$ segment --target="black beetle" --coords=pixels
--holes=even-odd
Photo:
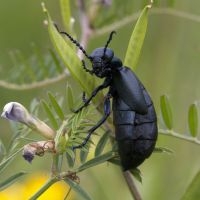
[[[124,171],[135,168],[141,164],[144,160],[150,156],[154,149],[158,133],[157,126],[157,119],[155,110],[151,99],[143,85],[132,71],[127,67],[123,66],[121,60],[115,56],[113,50],[109,49],[108,46],[115,32],[113,31],[110,35],[105,47],[98,48],[93,51],[91,55],[88,55],[82,46],[67,33],[58,30],[57,25],[56,27],[60,34],[64,34],[79,48],[90,61],[92,64],[92,70],[88,69],[82,60],[85,71],[95,75],[100,78],[105,78],[104,82],[96,88],[94,90],[88,99],[83,98],[85,103],[78,109],[74,112],[78,112],[85,107],[89,105],[90,101],[95,97],[98,92],[105,88],[109,87],[109,91],[105,97],[104,106],[104,115],[100,121],[93,127],[89,130],[87,136],[81,145],[73,147],[74,149],[83,147],[87,142],[92,134],[98,127],[102,125],[110,114],[111,109],[110,106],[110,98],[113,98],[112,106],[113,114],[113,121],[115,128],[115,133],[118,146],[118,150],[121,160],[121,164]]]

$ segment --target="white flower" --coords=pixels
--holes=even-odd
[[[26,123],[27,118],[29,114],[25,107],[22,105],[16,102],[10,102],[5,105],[3,109],[3,113],[1,115],[2,117],[10,120],[19,122],[24,123]]]
[[[24,106],[17,102],[8,102],[4,107],[1,116],[2,117],[6,119],[22,123],[26,125],[32,129],[32,130],[36,131],[48,139],[53,139],[55,136],[55,131],[48,126],[47,124],[35,117],[31,115],[28,111]]]

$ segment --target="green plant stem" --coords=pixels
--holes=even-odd
[[[83,0],[77,0],[77,4],[79,11],[79,15],[80,15],[79,19],[82,33],[81,36],[80,44],[85,48],[87,45],[92,33],[92,30],[90,26],[90,21],[87,15],[86,10],[85,1]],[[83,59],[83,55],[81,51],[79,49],[78,54],[81,59]]]
[[[35,193],[31,198],[30,196],[29,200],[37,200],[39,196],[40,196],[52,185],[59,180],[57,177],[55,177],[50,179]]]
[[[59,173],[58,170],[59,172],[58,167],[58,163],[59,155],[52,155],[52,159],[51,170],[51,177],[57,176],[56,175]]]
[[[22,147],[16,151],[8,156],[8,157],[2,160],[0,164],[0,172],[2,170],[2,166],[6,166],[6,163],[10,160],[14,158],[17,154],[23,150],[23,147]]]
[[[159,133],[163,135],[176,137],[176,138],[186,141],[199,145],[200,145],[200,140],[198,138],[189,136],[183,135],[172,130],[169,130],[159,129]]]
[[[128,186],[133,198],[136,200],[142,200],[142,198],[135,184],[131,174],[129,171],[125,171],[124,173],[123,171],[123,174]]]
[[[55,154],[56,155],[53,155],[51,170],[51,177],[36,193],[28,200],[35,200],[40,196],[52,185],[58,181],[62,179],[61,178],[59,175],[60,171],[60,166],[61,168],[60,163],[61,165],[60,160],[60,156]]]

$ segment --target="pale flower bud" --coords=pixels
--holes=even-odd
[[[27,124],[26,123],[29,114],[25,107],[22,105],[16,102],[10,102],[5,105],[3,109],[3,114],[2,112],[1,117],[5,118],[10,120],[19,122]]]
[[[32,130],[36,131],[48,139],[53,139],[55,136],[56,132],[52,129],[45,123],[37,118],[31,115],[28,111],[24,106],[17,102],[9,102],[11,103],[7,103],[4,107],[1,116],[2,117],[6,119],[22,123],[26,125],[32,129]]]

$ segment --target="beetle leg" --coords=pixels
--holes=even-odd
[[[100,86],[99,86],[96,88],[95,89],[92,93],[90,97],[88,99],[84,99],[86,100],[83,105],[73,112],[76,113],[80,112],[83,108],[88,106],[90,102],[96,95],[99,91],[103,89],[101,84]]]
[[[86,144],[90,138],[93,132],[104,123],[110,114],[111,109],[110,106],[110,101],[111,95],[109,92],[106,96],[104,103],[104,116],[100,119],[98,123],[90,129],[89,128],[88,134],[86,138],[84,140],[80,145],[76,146],[73,147],[73,150],[79,148],[81,148],[86,145]]]
[[[105,79],[105,80],[102,85],[100,85],[96,88],[94,90],[91,95],[88,99],[84,99],[86,100],[82,106],[77,109],[78,110],[73,111],[74,113],[78,113],[80,111],[85,107],[87,107],[92,99],[96,96],[98,92],[105,88],[109,86],[110,82],[110,79]]]

